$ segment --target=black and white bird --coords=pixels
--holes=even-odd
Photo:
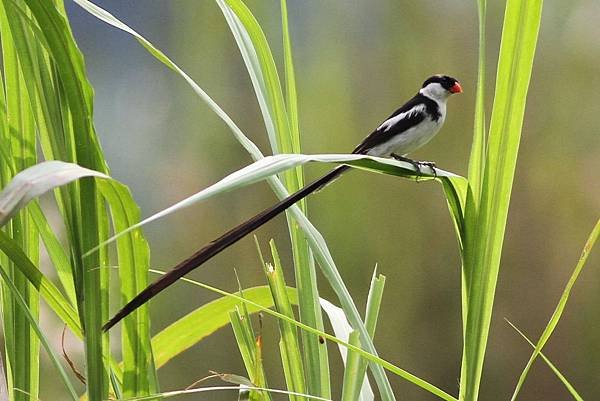
[[[454,78],[443,75],[435,75],[426,80],[417,94],[384,121],[354,149],[352,153],[383,157],[391,157],[412,163],[420,174],[420,165],[426,165],[433,168],[433,162],[419,162],[404,157],[428,142],[437,134],[444,122],[446,115],[446,104],[450,95],[463,92],[460,83]],[[329,184],[350,168],[345,165],[341,165],[319,179],[307,185],[298,191],[210,242],[143,290],[128,303],[111,319],[104,325],[103,330],[107,331],[119,321],[189,272],[272,219],[298,201]]]

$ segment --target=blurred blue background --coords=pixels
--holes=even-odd
[[[600,210],[600,69],[600,2],[590,0],[546,2],[531,83],[484,374],[481,399],[508,399],[532,349],[503,321],[506,317],[533,338],[537,338],[550,316]],[[440,167],[466,176],[472,134],[477,56],[477,16],[474,1],[325,1],[288,1],[298,88],[302,144],[304,153],[340,153],[348,151],[419,88],[424,78],[439,72],[460,78],[465,94],[451,98],[445,127],[430,144],[411,156],[436,162]],[[460,261],[453,229],[440,186],[430,182],[416,182],[356,171],[309,200],[309,216],[325,237],[356,303],[363,306],[374,265],[388,278],[375,344],[384,358],[456,395],[461,354]],[[86,66],[96,94],[95,113],[97,131],[114,177],[129,185],[145,217],[209,185],[252,161],[227,128],[179,77],[152,58],[134,39],[85,13],[71,2],[66,2],[75,36],[86,58]],[[97,2],[146,37],[190,74],[225,110],[264,153],[270,153],[259,109],[238,49],[216,4],[208,0]],[[586,399],[600,398],[600,271],[600,252],[594,254],[576,286],[562,321],[545,351]],[[258,184],[208,201],[146,227],[155,267],[166,269],[227,229],[272,203],[276,199],[266,184]],[[245,374],[230,328],[223,329],[160,370],[162,389],[180,389],[206,375],[208,370]],[[253,241],[249,237],[212,260],[190,277],[233,291],[237,288],[233,269],[237,270],[245,287],[264,283]],[[165,292],[152,303],[153,331],[157,331],[215,296],[183,283]],[[520,400],[569,400],[568,393],[545,365],[538,360],[526,384]],[[264,29],[282,73],[282,61],[279,1],[247,1]],[[488,9],[488,95],[486,103],[490,112],[503,11],[503,2],[490,2]],[[272,386],[283,387],[277,346],[278,335],[276,323],[266,317],[263,330],[266,363]],[[293,278],[285,219],[281,217],[256,232],[261,245],[274,237],[284,257],[289,283]],[[436,399],[405,381],[390,376],[399,400]],[[312,164],[305,169],[307,179],[315,178],[329,167]],[[321,295],[335,302],[335,296],[321,276]],[[330,348],[334,372],[341,368],[336,348]],[[229,400],[233,394],[220,394],[201,398]],[[340,381],[333,380],[337,392]]]

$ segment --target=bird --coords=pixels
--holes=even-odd
[[[395,111],[386,119],[355,148],[351,153],[381,157],[389,157],[411,163],[420,175],[420,167],[424,165],[431,167],[435,173],[435,163],[411,160],[405,156],[426,144],[438,133],[446,118],[446,104],[449,96],[463,92],[459,80],[446,75],[434,75],[425,80],[417,94]],[[341,164],[325,175],[251,218],[240,224],[204,246],[190,257],[178,264],[143,290],[132,299],[103,326],[103,332],[107,331],[125,317],[179,279],[275,217],[297,202],[311,194],[320,190],[338,178],[351,167]]]

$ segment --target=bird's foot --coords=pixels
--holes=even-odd
[[[436,177],[437,179],[437,173],[436,166],[435,162],[427,161],[418,161],[418,162],[421,166],[425,166],[430,168],[432,171],[435,179]]]
[[[393,153],[392,152],[391,157],[395,159],[395,160],[407,162],[413,165],[417,173],[415,177],[417,182],[419,181],[419,177],[422,176],[422,172],[421,168],[424,166],[429,167],[433,172],[434,178],[437,178],[437,172],[435,168],[436,167],[435,162],[427,161],[418,161]]]

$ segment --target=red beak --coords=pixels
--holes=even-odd
[[[462,93],[462,88],[459,82],[457,81],[449,90],[450,92],[454,94],[457,93]]]

